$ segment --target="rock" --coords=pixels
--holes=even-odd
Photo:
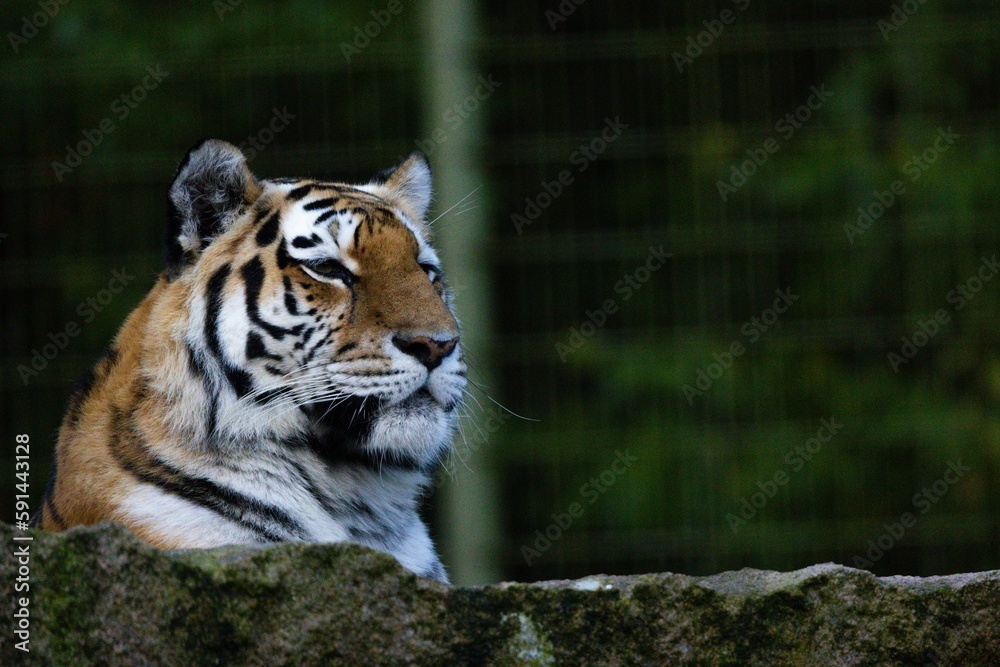
[[[583,580],[454,588],[410,574],[389,556],[358,546],[291,543],[261,548],[233,547],[202,551],[164,552],[149,547],[124,529],[108,524],[56,534],[34,532],[34,542],[15,542],[13,527],[0,524],[4,552],[0,564],[0,662],[5,665],[362,665],[403,664],[426,665],[1000,665],[1000,571],[935,577],[877,577],[863,571],[826,563],[790,573],[744,570],[705,577],[665,574],[626,577],[592,576]],[[30,654],[16,650],[13,620],[18,566],[13,550],[30,543]]]

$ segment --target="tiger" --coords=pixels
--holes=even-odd
[[[427,215],[432,199],[432,175],[427,157],[416,151],[361,185],[296,178],[257,179],[239,148],[215,138],[194,145],[180,164],[168,190],[165,265],[150,292],[125,321],[108,349],[74,392],[58,434],[52,469],[35,525],[50,532],[105,521],[120,524],[157,549],[209,548],[229,544],[269,544],[288,541],[357,543],[388,553],[414,574],[449,582],[419,510],[434,476],[449,453],[468,376],[452,295],[431,242]]]

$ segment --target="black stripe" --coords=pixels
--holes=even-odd
[[[294,344],[294,349],[299,350],[303,349],[317,329],[317,327],[309,327],[304,331],[300,340]]]
[[[47,504],[50,516],[59,528],[66,528],[67,524],[55,506],[53,501],[54,489],[58,473],[58,450],[54,448],[53,453],[52,465],[45,487],[43,508]],[[117,358],[117,354],[112,350],[114,358]]]
[[[293,261],[290,255],[288,253],[284,241],[279,243],[276,255],[276,263],[279,269],[284,269],[290,265]]]
[[[318,181],[316,184],[317,188],[337,192],[341,192],[346,189],[350,190],[358,196],[368,194],[340,183],[323,181]]]
[[[47,501],[47,497],[43,496],[42,500],[42,504],[36,512],[32,516],[28,524],[29,528],[38,528],[41,524],[42,514],[44,506]]]
[[[331,500],[328,495],[315,485],[311,477],[299,461],[287,457],[282,457],[282,460],[293,467],[301,483],[305,486],[307,490],[328,514],[332,518],[339,521],[350,514],[354,510],[353,503],[346,501],[344,507],[337,507]],[[289,448],[293,449],[301,447],[301,445],[291,445]],[[371,508],[365,505],[366,510],[371,514]]]
[[[280,216],[279,211],[275,211],[267,220],[259,230],[256,235],[256,242],[259,247],[265,247],[273,243],[277,236],[279,230]]]
[[[298,187],[288,192],[286,196],[290,201],[298,201],[310,193],[314,187],[312,184],[307,184]]]
[[[333,465],[348,465],[359,466],[375,472],[390,471],[419,472],[434,466],[424,466],[414,457],[398,452],[381,452],[375,453],[354,446],[319,444],[316,450],[327,463]]]
[[[246,356],[248,360],[259,359],[267,359],[280,362],[283,359],[281,357],[268,352],[264,342],[260,335],[254,331],[248,333],[245,350]]]
[[[398,168],[399,164],[395,166],[383,169],[374,175],[369,181],[370,184],[382,185],[386,183],[392,175]]]
[[[436,465],[436,461],[429,466],[421,465],[416,458],[402,453],[390,452],[373,453],[363,448],[348,443],[348,438],[353,439],[338,427],[338,434],[328,436],[323,439],[313,435],[302,438],[292,438],[281,441],[282,446],[292,450],[305,448],[316,454],[326,463],[333,466],[360,466],[375,472],[396,470],[407,472],[425,472]],[[370,506],[360,500],[344,499],[344,502],[349,504],[351,512],[365,514],[375,520],[376,515]],[[335,420],[340,421],[349,414],[353,417],[355,410],[339,410],[335,407],[331,411],[321,405],[314,408],[326,416],[325,422],[329,423],[334,412],[339,413]],[[365,435],[370,429],[370,419],[360,418],[355,425]]]
[[[282,340],[286,334],[298,335],[305,326],[300,324],[289,329],[272,324],[263,320],[260,315],[258,303],[263,284],[265,272],[259,256],[255,256],[241,268],[241,274],[246,285],[246,309],[249,319],[264,330],[272,337],[278,340]]]
[[[337,351],[335,356],[339,356],[346,352],[351,350],[357,347],[357,342],[349,342],[340,347]]]
[[[339,197],[331,197],[327,198],[319,199],[304,205],[303,209],[307,211],[312,211],[329,207],[334,205],[339,199]]]
[[[224,364],[223,370],[227,380],[232,387],[238,399],[241,399],[255,389],[251,376],[246,371],[234,367],[228,364]]]
[[[81,411],[95,384],[105,379],[118,359],[118,352],[115,347],[109,346],[102,353],[92,368],[79,378],[72,389],[66,419],[68,426],[72,428],[76,427],[79,421]]]
[[[284,298],[286,310],[292,315],[299,315],[298,302],[296,298],[292,287],[290,278],[284,275],[283,279],[283,283],[285,290],[285,296]]]
[[[92,388],[95,381],[95,373],[93,367],[79,378],[71,394],[65,419],[67,424],[71,428],[76,428],[79,422],[82,408]]]
[[[265,540],[277,542],[286,540],[285,536],[265,526],[261,526],[248,520],[248,514],[252,515],[256,501],[219,486],[208,480],[185,476],[175,469],[154,459],[152,470],[143,470],[116,456],[120,465],[142,482],[156,486],[162,490],[180,497],[241,525]]]
[[[222,303],[222,292],[231,270],[230,264],[226,264],[215,271],[208,283],[206,293],[207,310],[204,324],[206,341],[209,349],[217,358],[222,359],[222,355],[218,332],[218,322],[220,315]]]
[[[321,489],[314,484],[312,478],[301,464],[292,458],[282,457],[283,461],[294,469],[299,481],[326,513],[329,517],[347,527],[352,538],[359,541],[364,540],[391,548],[398,545],[400,541],[399,531],[394,531],[389,520],[375,512],[372,507],[359,498],[352,496],[344,498],[332,499]],[[357,525],[360,516],[362,522],[372,524],[373,528],[363,528]]]
[[[304,529],[289,515],[281,509],[246,496],[234,490],[217,484],[207,478],[191,476],[163,461],[151,453],[135,432],[134,424],[122,410],[115,407],[112,411],[111,450],[119,465],[138,479],[214,512],[250,530],[266,541],[285,541],[289,535],[303,539],[308,537]],[[133,457],[129,457],[120,437],[124,429],[130,435]],[[266,523],[274,523],[286,533],[276,531]]]
[[[231,272],[231,266],[227,264],[218,269],[210,278],[207,289],[207,309],[205,321],[205,331],[206,341],[209,349],[219,362],[225,377],[238,397],[242,398],[253,390],[253,382],[251,376],[245,371],[233,366],[224,356],[219,338],[219,318],[221,314],[223,291],[227,279]]]
[[[50,517],[59,529],[63,529],[67,528],[67,524],[55,506],[51,495],[47,495],[45,499],[45,504],[48,508]]]
[[[295,237],[292,241],[292,246],[296,248],[303,249],[311,248],[318,244],[322,240],[314,234],[311,239],[303,236]]]
[[[189,372],[202,382],[204,390],[209,402],[205,427],[206,433],[209,437],[213,436],[215,432],[217,424],[218,404],[218,397],[202,357],[189,346],[187,346],[188,362]]]
[[[309,363],[323,346],[329,341],[335,331],[339,330],[342,327],[338,327],[327,332],[326,336],[318,340],[309,351],[305,359],[303,360],[302,365],[305,365]]]
[[[317,225],[324,222],[331,217],[337,214],[339,211],[335,209],[330,209],[319,216],[314,222],[315,225]]]

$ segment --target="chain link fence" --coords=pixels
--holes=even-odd
[[[67,3],[39,27],[37,3],[12,6],[4,25],[18,37],[0,58],[4,92],[0,177],[3,375],[0,414],[8,434],[32,434],[33,493],[37,496],[72,381],[88,368],[159,271],[165,186],[187,147],[205,135],[242,143],[257,174],[364,178],[418,147],[444,172],[460,170],[451,147],[461,140],[483,176],[478,188],[437,200],[435,231],[444,246],[477,225],[477,244],[463,255],[487,280],[454,278],[458,301],[485,307],[471,366],[476,386],[455,456],[438,490],[480,474],[489,486],[492,576],[525,580],[665,570],[699,574],[746,566],[785,569],[831,560],[883,573],[928,574],[996,568],[1000,559],[1000,402],[997,112],[998,108],[997,2],[633,2],[480,3],[475,32],[461,43],[478,75],[428,102],[435,25],[425,2],[141,3]],[[441,541],[455,545],[477,531],[475,515],[449,522],[447,505],[432,500],[430,511]],[[13,497],[13,456],[8,456],[0,484]],[[11,520],[13,500],[0,508],[0,518]]]

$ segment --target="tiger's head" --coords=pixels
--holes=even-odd
[[[304,179],[257,180],[237,147],[210,139],[192,149],[179,168],[168,197],[167,281],[182,288],[187,316],[175,335],[183,338],[190,372],[201,378],[207,399],[201,413],[205,435],[223,441],[228,437],[250,438],[274,431],[309,435],[327,457],[362,457],[421,470],[437,462],[449,445],[467,378],[458,326],[437,255],[429,242],[425,219],[431,200],[431,172],[426,158],[418,152],[360,186]]]

